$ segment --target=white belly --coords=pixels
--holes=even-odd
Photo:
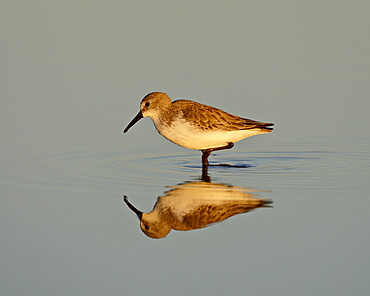
[[[225,146],[229,143],[234,143],[248,137],[263,133],[265,133],[259,129],[240,130],[232,131],[228,131],[218,130],[214,131],[206,130],[199,129],[189,124],[182,120],[180,120],[170,126],[160,125],[156,125],[158,132],[167,139],[172,142],[180,146],[190,149],[200,150]]]

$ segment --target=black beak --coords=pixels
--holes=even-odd
[[[128,197],[126,196],[124,196],[124,201],[131,210],[136,213],[139,219],[141,220],[143,213],[144,212],[142,212],[137,209],[128,201]]]
[[[141,111],[139,111],[139,112],[132,120],[124,130],[123,133],[125,133],[138,121],[143,118],[143,115]]]

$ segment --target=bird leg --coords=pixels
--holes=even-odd
[[[210,154],[214,151],[220,150],[231,149],[234,145],[234,143],[230,142],[229,141],[228,145],[220,147],[207,149],[201,150],[202,152],[202,163],[203,167],[204,167],[209,165],[208,158]]]
[[[209,165],[208,158],[211,153],[214,150],[210,149],[204,149],[206,150],[202,150],[202,163],[203,167],[205,166],[207,167]]]
[[[211,182],[211,179],[208,174],[208,166],[203,164],[202,167],[202,174],[201,178],[202,182],[209,182],[207,183]]]

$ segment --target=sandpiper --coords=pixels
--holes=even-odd
[[[139,112],[123,131],[125,133],[138,121],[144,117],[151,117],[158,132],[168,140],[180,146],[191,149],[202,151],[202,161],[203,167],[208,165],[208,157],[214,151],[218,150],[231,149],[234,145],[234,143],[248,137],[271,132],[273,123],[264,123],[230,114],[222,110],[203,104],[188,100],[177,100],[173,102],[166,93],[160,92],[151,92],[142,99]]]
[[[188,182],[174,186],[169,186],[171,189],[165,192],[165,195],[159,196],[151,212],[145,213],[139,210],[129,202],[127,196],[124,196],[124,201],[127,205],[138,217],[140,221],[140,228],[149,237],[158,239],[166,237],[171,230],[185,231],[203,228],[209,225],[223,221],[235,215],[249,212],[262,207],[270,207],[272,201],[263,199],[256,198],[254,193],[245,191],[260,191],[246,188],[228,185],[206,182]]]

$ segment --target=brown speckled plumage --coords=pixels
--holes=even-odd
[[[159,133],[168,140],[178,145],[183,147],[202,151],[202,164],[208,166],[208,156],[215,150],[231,149],[234,145],[234,143],[251,136],[268,133],[272,131],[273,123],[266,123],[244,118],[230,114],[220,109],[188,100],[176,100],[173,103],[166,93],[158,92],[154,92],[145,96],[141,102],[140,107],[140,111],[124,130],[124,134],[139,120],[144,117],[150,117]]]

